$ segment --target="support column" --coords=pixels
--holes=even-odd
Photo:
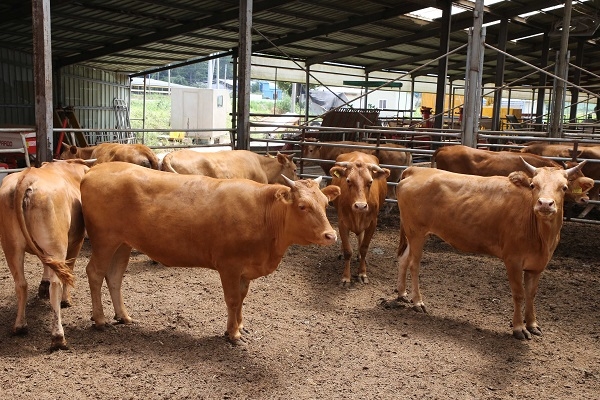
[[[36,166],[39,167],[44,162],[48,162],[52,160],[53,148],[53,107],[52,74],[51,33],[50,6],[50,0],[32,0],[32,20],[33,42],[33,66],[35,97],[36,143],[37,148],[36,153]]]
[[[434,111],[436,115],[434,123],[434,128],[441,129],[443,125],[443,114],[446,91],[447,69],[448,60],[446,56],[439,60],[438,67],[438,75],[436,91],[436,103]],[[440,40],[439,51],[440,55],[449,53],[449,41],[451,25],[451,13],[452,1],[440,1],[440,7],[442,10],[442,14],[440,32]]]
[[[501,112],[501,105],[503,91],[501,87],[504,85],[505,55],[501,53],[497,53],[497,59],[495,81],[494,101],[492,119],[492,130],[500,130],[501,120],[502,117]],[[498,45],[499,50],[506,51],[508,27],[508,18],[502,18],[499,26]]]
[[[483,0],[477,0],[474,12],[474,23],[469,32],[469,42],[467,58],[467,63],[465,83],[465,102],[462,129],[462,144],[471,147],[476,147],[480,113],[481,113],[481,88],[483,64],[485,33],[485,29],[483,26]]]
[[[250,130],[249,115],[250,111],[251,73],[251,53],[252,37],[251,33],[252,25],[252,20],[253,0],[240,0],[239,23],[239,56],[238,72],[239,86],[238,107],[237,142],[235,148],[247,150],[250,148]]]
[[[571,18],[572,0],[566,0],[565,2],[562,27],[561,43],[557,61],[557,76],[563,79],[567,80],[568,64],[568,51],[569,31]],[[565,101],[564,100],[566,89],[566,84],[561,80],[556,80],[556,92],[554,98],[554,107],[552,115],[552,122],[550,128],[549,137],[558,138],[562,136],[563,118]]]

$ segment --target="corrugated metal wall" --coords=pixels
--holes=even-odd
[[[116,116],[113,104],[115,98],[124,100],[125,104],[129,104],[129,79],[127,75],[74,65],[63,68],[59,71],[54,71],[54,83],[53,87],[54,107],[72,107],[81,127],[97,130],[97,133],[91,134],[91,142],[109,139],[102,129],[114,129],[116,125]],[[35,100],[33,76],[33,64],[31,55],[7,49],[0,48],[0,126],[35,125]]]
[[[34,126],[35,124],[33,69],[32,57],[28,54],[0,48],[0,126]]]

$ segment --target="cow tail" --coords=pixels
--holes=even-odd
[[[153,153],[152,151],[148,158],[150,164],[150,168],[155,170],[159,170],[160,168],[158,157]]]
[[[408,247],[408,243],[405,230],[402,223],[402,221],[400,218],[400,235],[398,249],[397,255],[400,257]]]
[[[31,203],[31,197],[32,191],[24,181],[27,176],[27,171],[17,184],[15,192],[15,210],[20,228],[28,246],[29,246],[36,256],[38,256],[42,262],[53,270],[64,285],[74,286],[74,277],[72,271],[68,266],[66,260],[58,260],[44,253],[43,249],[40,248],[34,240],[29,231],[25,217],[26,209],[30,207]]]
[[[439,147],[438,149],[436,149],[432,156],[431,161],[431,168],[436,168],[436,164],[435,159],[436,161],[436,156],[438,153],[440,149]]]

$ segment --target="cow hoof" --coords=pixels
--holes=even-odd
[[[234,346],[239,347],[244,347],[248,345],[244,338],[240,336],[239,338],[231,338],[228,333],[229,332],[225,332],[224,335],[229,343]]]
[[[403,295],[405,296],[398,296],[397,301],[400,302],[407,303],[411,303],[411,300],[407,297],[409,296]]]
[[[367,276],[366,275],[364,276],[360,276],[358,277],[358,281],[363,284],[368,284],[369,282],[369,280]]]
[[[134,323],[133,319],[129,317],[122,317],[120,318],[116,316],[114,318],[115,321],[114,324],[119,325],[126,325]]]
[[[64,300],[62,301],[61,302],[61,308],[68,308],[72,306],[72,304],[70,300]]]
[[[38,288],[38,298],[43,299],[49,299],[49,293],[50,281],[42,280]]]
[[[248,329],[244,328],[242,328],[239,330],[240,334],[245,335],[250,335],[251,333]]]
[[[28,334],[28,327],[26,324],[25,326],[17,327],[16,326],[13,330],[13,335],[16,336],[23,336]]]
[[[417,312],[422,313],[427,313],[427,311],[424,305],[422,304],[420,305],[413,305],[412,309]]]
[[[68,350],[67,342],[66,341],[64,337],[65,336],[57,336],[52,338],[52,343],[50,348],[50,352],[53,352],[59,350]]]
[[[351,286],[351,281],[349,280],[342,280],[341,285],[343,287],[347,288]]]
[[[540,328],[536,326],[532,326],[530,327],[526,327],[527,331],[536,336],[542,336],[542,333],[541,328]]]
[[[526,340],[524,339],[531,340],[532,336],[531,336],[530,332],[525,329],[521,329],[523,330],[513,330],[513,335],[516,339],[521,340]]]

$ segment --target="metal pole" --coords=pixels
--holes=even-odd
[[[474,22],[473,26],[469,31],[469,44],[467,58],[467,68],[465,82],[465,101],[462,130],[462,144],[471,147],[475,147],[477,142],[477,133],[479,122],[479,118],[481,111],[481,88],[483,64],[485,30],[483,26],[483,0],[477,0],[474,11]]]
[[[568,50],[569,34],[571,18],[572,0],[565,0],[564,13],[563,12],[562,31],[560,49],[557,62],[557,73],[560,78],[567,79],[567,74],[566,73],[568,65]],[[552,115],[552,122],[549,136],[555,138],[561,137],[562,132],[562,128],[564,108],[564,103],[566,84],[561,80],[556,81],[556,94],[554,98],[555,103],[554,107],[554,111]]]
[[[239,78],[240,82],[238,104],[238,121],[237,144],[236,148],[246,150],[250,149],[250,125],[249,121],[250,103],[250,95],[251,87],[250,83],[251,71],[251,54],[252,38],[251,34],[252,24],[252,20],[253,0],[240,0],[239,25]]]

